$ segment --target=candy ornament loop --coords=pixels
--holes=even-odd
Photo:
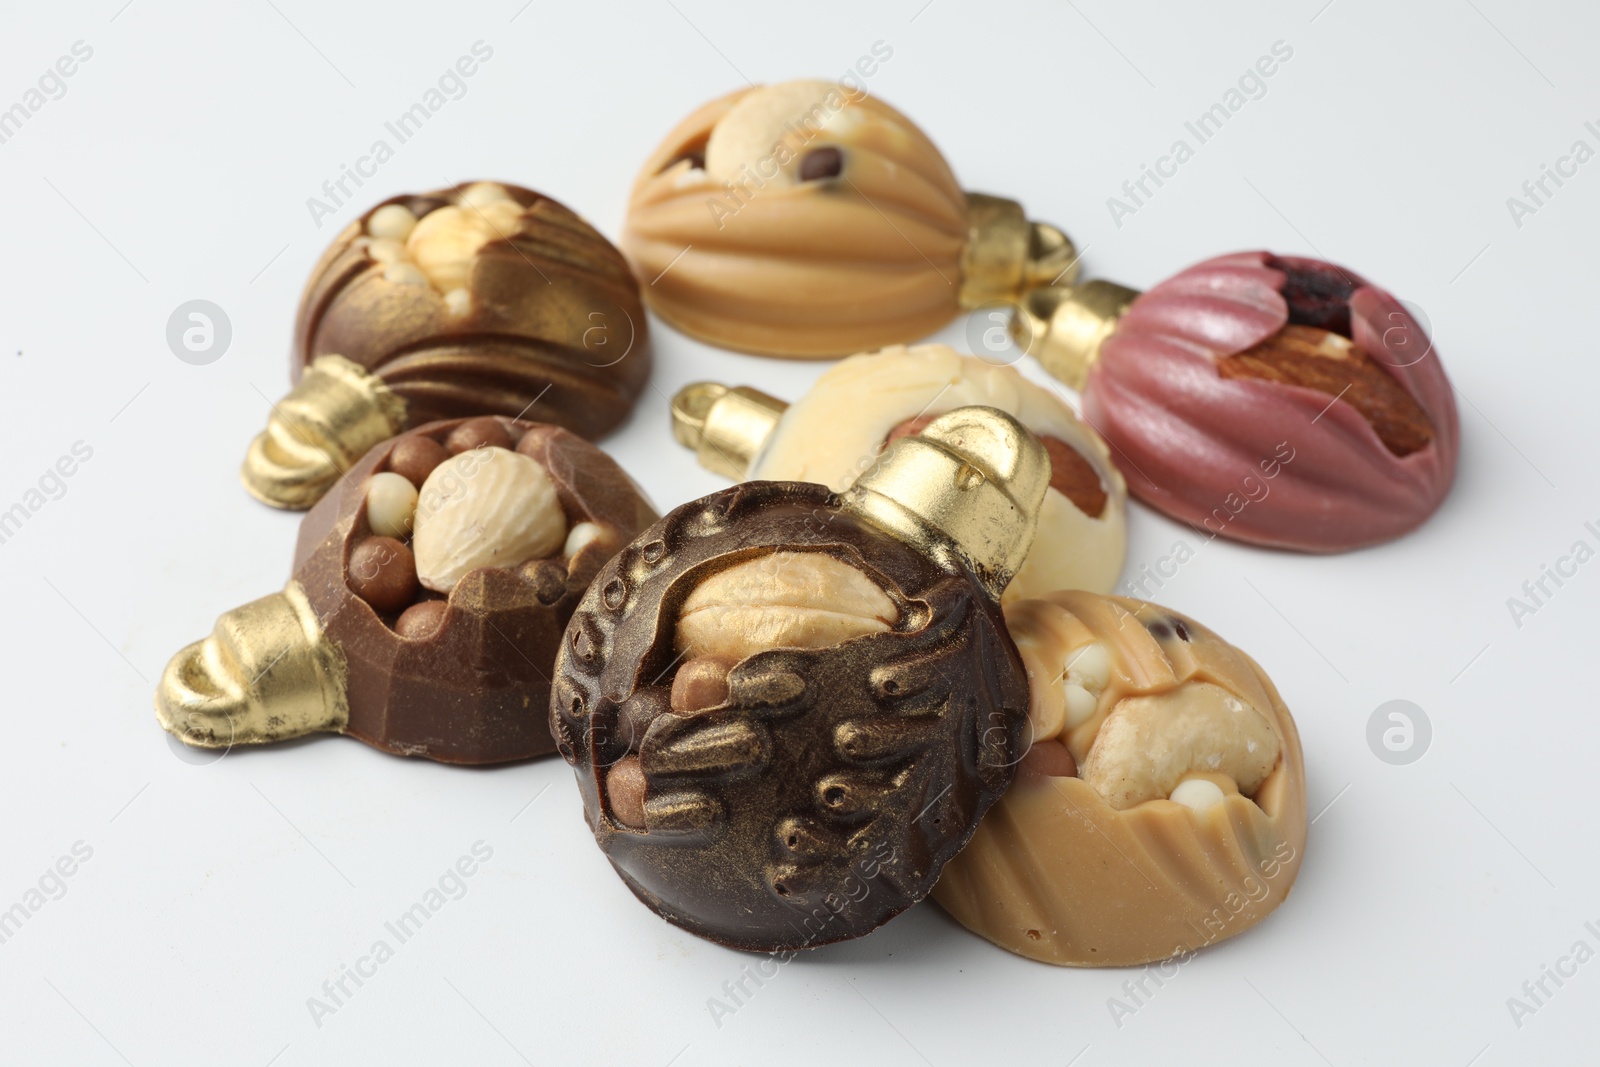
[[[1076,415],[1059,394],[1035,385],[1012,367],[1000,367],[942,345],[929,344],[857,354],[828,369],[790,406],[759,393],[764,410],[751,412],[748,391],[713,383],[697,383],[682,390],[672,404],[677,441],[696,452],[701,465],[734,480],[811,481],[841,493],[880,461],[886,449],[901,437],[921,433],[937,416],[960,407],[993,406],[1013,416],[1042,442],[1051,460],[1050,484],[1041,507],[1034,547],[1004,592],[1005,603],[1065,588],[1109,592],[1118,580],[1126,550],[1125,519],[1126,484],[1099,435]]]
[[[748,386],[730,387],[714,382],[700,382],[684,387],[672,398],[671,409],[674,438],[683,446],[694,451],[700,464],[708,470],[736,481],[743,479],[749,466],[770,436],[787,406],[785,402]]]
[[[1071,239],[1057,227],[1026,219],[1022,205],[1014,200],[979,193],[967,192],[969,236],[961,258],[962,282],[957,302],[967,311],[997,300],[1019,301],[1031,290],[1043,286],[1072,284],[1079,275],[1079,255]]]
[[[1087,381],[1089,369],[1099,357],[1101,343],[1112,334],[1122,314],[1140,294],[1137,290],[1097,278],[1079,285],[1050,285],[1031,290],[1019,301],[1008,328],[1013,340],[1041,363],[1050,374],[1080,392]]]
[[[282,741],[318,732],[343,730],[349,718],[345,656],[328,638],[299,581],[290,581],[283,591],[245,604],[220,616],[211,635],[182,649],[167,665],[156,692],[155,707],[159,724],[188,745],[206,748],[228,748],[235,744]]]
[[[845,506],[935,558],[966,566],[997,599],[1026,558],[1037,529],[1039,511],[1050,482],[1051,462],[1043,445],[1014,417],[991,407],[965,407],[935,418],[919,435],[903,437],[844,494]]]
[[[319,357],[289,394],[275,405],[266,429],[253,440],[241,470],[243,485],[255,498],[276,508],[308,509],[366,450],[401,431],[406,421],[406,403],[375,376],[337,354]]]

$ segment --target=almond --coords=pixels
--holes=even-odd
[[[1303,387],[1322,392],[1352,406],[1370,423],[1384,445],[1396,456],[1406,456],[1427,446],[1434,437],[1431,421],[1416,400],[1388,373],[1346,337],[1317,327],[1290,324],[1253,348],[1219,360],[1218,371],[1224,379],[1253,379]]]
[[[447,594],[466,573],[482,567],[511,567],[530,560],[550,557],[561,550],[568,536],[567,521],[553,483],[544,468],[530,456],[496,447],[468,449],[438,465],[423,484],[416,509],[413,545],[418,576],[424,587]]]

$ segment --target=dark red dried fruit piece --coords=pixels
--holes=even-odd
[[[1262,343],[1218,362],[1219,375],[1228,379],[1248,378],[1299,386],[1323,392],[1355,407],[1369,422],[1386,448],[1396,456],[1405,456],[1426,446],[1433,438],[1433,426],[1422,408],[1389,373],[1349,342],[1327,331],[1306,326],[1290,325]]]
[[[843,158],[841,149],[831,146],[825,146],[811,150],[800,160],[799,175],[802,181],[810,181],[836,177],[842,172]]]
[[[939,416],[925,413],[924,415],[908,420],[896,426],[890,430],[885,439],[884,445],[885,449],[901,438],[918,435]]]
[[[1286,275],[1286,282],[1280,291],[1289,306],[1289,324],[1315,327],[1333,332],[1347,338],[1353,336],[1348,302],[1360,282],[1330,264],[1304,260],[1288,260],[1268,256],[1265,265]]]

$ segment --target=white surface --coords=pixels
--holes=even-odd
[[[1600,521],[1592,413],[1600,376],[1592,353],[1600,162],[1590,162],[1518,229],[1505,201],[1600,119],[1593,7],[1503,0],[1204,5],[900,2],[891,4],[531,3],[353,5],[101,0],[17,8],[0,38],[0,108],[81,38],[94,55],[0,152],[7,225],[0,265],[0,509],[81,439],[94,455],[0,552],[6,599],[0,908],[10,907],[78,840],[94,854],[0,951],[0,1058],[11,1064],[609,1063],[1002,1062],[1031,1053],[1044,1063],[1509,1064],[1592,1060],[1600,962],[1588,962],[1518,1027],[1506,1002],[1581,939],[1600,949],[1594,802],[1594,622],[1600,563],[1589,563],[1519,628],[1505,602]],[[569,770],[558,761],[477,772],[393,758],[341,737],[233,754],[207,767],[175,759],[149,710],[152,685],[168,656],[235,605],[281,586],[298,519],[253,504],[235,481],[244,446],[286,384],[286,351],[301,279],[336,226],[382,195],[486,175],[555,194],[614,236],[636,164],[682,114],[743,82],[839,74],[881,39],[895,50],[869,85],[928,129],[968,187],[1008,194],[1073,233],[1090,273],[1144,286],[1212,253],[1262,246],[1346,262],[1425,309],[1460,393],[1465,444],[1455,491],[1427,528],[1386,548],[1322,559],[1210,544],[1155,596],[1248,648],[1277,680],[1303,731],[1315,825],[1296,892],[1262,928],[1203,953],[1118,1026],[1107,1003],[1135,973],[1056,970],[1004,954],[923,905],[866,939],[797,960],[718,1026],[706,1003],[753,961],[666,926],[634,901],[588,839]],[[668,440],[664,394],[697,377],[749,382],[792,397],[820,370],[709,350],[660,327],[654,389],[609,447],[666,507],[719,486]],[[314,228],[304,202],[480,38],[495,55],[336,219]],[[1115,228],[1104,203],[1280,39],[1294,57],[1146,206]],[[316,1025],[306,1004],[481,839],[494,857],[335,1014]],[[232,349],[210,367],[180,363],[163,336],[171,310],[194,297],[216,301],[233,320]],[[1397,697],[1417,702],[1433,721],[1432,750],[1409,767],[1381,763],[1364,740],[1369,714]],[[1194,535],[1135,506],[1129,573]]]

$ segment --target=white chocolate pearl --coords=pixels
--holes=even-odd
[[[1074,729],[1087,721],[1094,715],[1098,705],[1097,696],[1080,686],[1068,683],[1064,686],[1065,709],[1064,723],[1067,729]]]
[[[459,317],[468,313],[471,308],[471,294],[466,288],[457,288],[450,291],[444,295],[444,300],[447,310],[451,315]]]
[[[398,239],[383,238],[370,241],[367,247],[368,254],[375,261],[386,264],[398,262],[405,258],[405,247]]]
[[[573,557],[585,547],[598,538],[603,531],[601,526],[592,522],[580,522],[572,527],[565,542],[564,555],[569,558]]]
[[[410,537],[418,496],[418,489],[405,477],[395,472],[382,472],[372,476],[368,483],[366,499],[368,525],[375,534],[403,540]]]
[[[1182,781],[1177,785],[1170,796],[1171,800],[1185,806],[1198,813],[1202,813],[1222,802],[1226,796],[1223,791],[1216,783],[1204,778],[1190,778]]]
[[[428,279],[416,266],[406,262],[395,262],[390,264],[385,268],[384,277],[389,281],[403,284],[416,285],[425,287],[429,285]]]
[[[458,201],[482,209],[493,202],[511,200],[509,192],[499,183],[490,182],[479,182],[466,187]]]
[[[389,204],[377,209],[368,220],[367,231],[372,237],[399,241],[404,241],[416,224],[417,218],[408,208],[400,204]]]
[[[1111,664],[1109,653],[1103,644],[1096,642],[1085,646],[1069,656],[1067,665],[1067,677],[1070,682],[1095,692],[1104,689],[1110,678]]]

